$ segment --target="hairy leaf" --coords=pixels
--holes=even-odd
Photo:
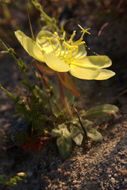
[[[114,117],[119,110],[117,106],[109,104],[103,104],[105,105],[96,106],[92,108],[90,108],[86,113],[85,112],[86,116],[90,117],[89,116],[94,118],[98,117],[96,118],[100,118],[113,115]]]
[[[101,141],[103,138],[100,132],[99,133],[96,129],[92,129],[88,130],[87,128],[87,136],[93,140],[94,141]]]
[[[68,127],[64,124],[61,124],[57,126],[59,127],[52,130],[52,135],[56,137],[60,137],[61,136],[66,137],[64,138],[70,137],[71,134],[67,128]]]
[[[78,126],[74,126],[74,125],[70,127],[71,135],[73,140],[76,144],[76,145],[80,146],[82,144],[83,138],[83,132]]]
[[[63,136],[59,137],[57,140],[57,144],[59,152],[63,158],[64,158],[68,157],[71,153],[72,149],[72,141],[70,137],[67,138]]]

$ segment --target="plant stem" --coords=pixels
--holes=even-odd
[[[74,110],[77,116],[81,127],[84,132],[84,135],[86,139],[86,142],[88,142],[88,139],[86,130],[83,125],[80,117],[76,108],[74,106]]]
[[[41,18],[43,18],[43,19],[47,24],[48,26],[48,24],[52,26],[52,28],[56,29],[54,30],[59,30],[57,24],[56,23],[56,19],[54,18],[52,18],[45,13],[43,9],[43,6],[37,1],[39,0],[32,0],[32,3],[35,7],[40,13],[41,14]]]
[[[59,84],[59,88],[60,98],[61,103],[62,102],[65,109],[69,115],[70,116],[72,117],[72,111],[68,103],[67,98],[65,95],[64,90],[64,88],[60,80],[58,75],[60,74],[58,72],[57,75]]]

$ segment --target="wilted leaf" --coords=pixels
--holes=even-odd
[[[81,128],[80,130],[78,126],[73,126],[75,125],[71,126],[71,128],[70,129],[73,141],[77,144],[76,145],[80,146],[82,143],[83,139],[83,135],[81,131]]]
[[[117,106],[109,104],[103,104],[105,105],[96,106],[90,109],[85,113],[86,115],[87,116],[97,118],[95,117],[100,118],[109,116],[113,115],[114,117],[119,110]]]
[[[91,129],[88,131],[87,129],[87,136],[93,140],[94,141],[101,141],[103,138],[100,132],[99,132],[95,129]]]
[[[57,144],[59,152],[63,158],[65,158],[69,156],[72,150],[72,141],[70,137],[66,138],[62,136],[57,139]]]

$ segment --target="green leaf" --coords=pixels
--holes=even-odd
[[[14,101],[17,102],[18,98],[19,97],[14,95],[6,89],[0,84],[0,90],[1,90],[9,97]]]
[[[85,129],[88,137],[92,139],[94,141],[101,141],[103,138],[100,132],[97,131],[97,129],[93,128],[93,124],[94,124],[92,121],[88,120],[84,120],[82,121],[83,125],[83,126]]]
[[[109,104],[103,104],[105,105],[96,106],[92,108],[91,108],[85,113],[87,117],[100,118],[109,116],[113,115],[114,117],[119,110],[117,106]]]
[[[75,137],[73,139],[76,144],[76,145],[80,146],[82,143],[83,139],[83,135],[80,133]]]
[[[93,140],[94,141],[101,141],[103,138],[100,132],[99,133],[96,129],[92,129],[88,130],[87,128],[87,136]]]
[[[78,126],[74,126],[74,125],[70,127],[71,135],[73,140],[76,144],[76,145],[80,146],[82,144],[83,138],[83,133],[82,135],[83,131],[81,131],[81,128],[80,130]]]
[[[94,123],[92,121],[85,119],[86,120],[82,120],[83,126],[86,128],[91,128],[92,127]]]
[[[58,137],[57,140],[57,144],[59,152],[63,158],[65,158],[69,156],[71,152],[72,148],[72,143],[71,134],[67,128],[68,127],[64,124],[60,124],[59,126],[58,124],[58,127],[52,130],[52,135],[56,137]]]
[[[56,137],[58,137],[62,136],[66,138],[67,138],[71,136],[71,134],[67,128],[68,127],[64,124],[61,124],[57,126],[59,127],[52,130],[52,135]]]
[[[64,158],[66,158],[71,154],[72,148],[72,141],[70,137],[67,138],[63,136],[59,137],[57,140],[57,144],[60,155]]]

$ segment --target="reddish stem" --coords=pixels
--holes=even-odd
[[[58,75],[60,75],[60,73],[57,73],[59,85],[60,99],[60,100],[62,103],[65,109],[69,115],[70,116],[72,117],[72,111],[68,103],[67,98],[65,95],[64,90],[64,88],[60,80]]]

